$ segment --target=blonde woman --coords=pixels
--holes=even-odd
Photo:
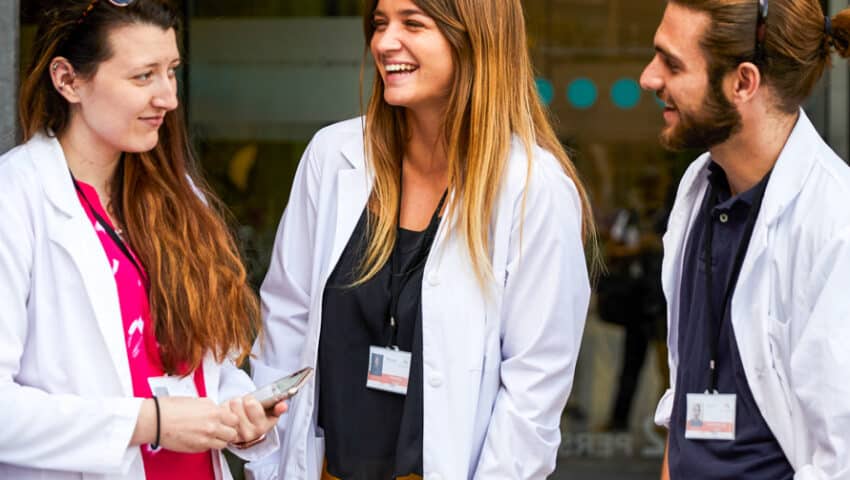
[[[446,478],[545,478],[555,467],[560,414],[569,394],[590,294],[582,242],[593,230],[586,196],[574,168],[552,131],[537,97],[528,52],[520,0],[373,0],[367,4],[364,33],[378,70],[366,116],[331,126],[317,133],[303,157],[279,231],[270,270],[262,289],[266,335],[256,347],[255,382],[264,383],[306,366],[316,367],[318,375],[294,398],[283,421],[280,465],[251,465],[257,478],[278,471],[279,478],[332,479]]]

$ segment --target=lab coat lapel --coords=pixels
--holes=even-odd
[[[32,156],[38,159],[36,164],[45,187],[46,194],[53,208],[54,215],[47,217],[49,239],[67,252],[79,272],[88,298],[125,395],[132,396],[131,378],[124,338],[123,326],[117,288],[112,271],[93,226],[79,202],[61,147],[56,139],[41,135],[32,145]]]
[[[746,256],[744,260],[737,285],[749,285],[753,275],[762,272],[763,269],[755,268],[768,247],[768,233],[771,225],[777,221],[787,207],[791,204],[801,191],[815,163],[815,158],[811,151],[819,140],[819,135],[805,114],[801,109],[799,118],[775,164],[765,194],[760,212],[754,228]],[[735,306],[734,297],[731,305]]]
[[[677,359],[678,328],[679,285],[682,273],[682,266],[688,235],[698,214],[707,186],[707,172],[706,167],[709,161],[708,154],[696,160],[699,165],[693,175],[683,181],[681,188],[681,198],[677,199],[675,208],[671,215],[667,231],[663,238],[663,244],[664,254],[662,266],[662,286],[669,304],[668,321],[669,328],[668,335],[668,343],[671,347],[671,354]]]
[[[336,224],[329,265],[326,270],[328,275],[338,261],[353,232],[367,202],[372,183],[372,178],[367,172],[365,165],[362,139],[358,137],[343,145],[342,154],[351,164],[353,168],[340,170],[337,175],[337,187]]]

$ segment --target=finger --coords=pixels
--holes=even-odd
[[[274,405],[273,410],[272,412],[275,417],[279,417],[288,410],[288,403],[284,400],[283,400]]]
[[[226,408],[233,413],[241,417],[244,410],[243,405],[242,399],[237,397],[238,398],[233,398],[229,400],[221,406]]]
[[[227,447],[229,442],[227,442],[217,439],[210,439],[210,441],[208,442],[206,450],[223,450]]]
[[[248,423],[247,417],[244,411],[241,400],[237,398],[230,401],[226,407],[222,407],[219,412],[219,419],[224,424],[231,427],[237,427],[241,422]]]
[[[265,410],[257,400],[251,397],[245,397],[243,400],[243,406],[248,419],[254,426],[264,431],[267,429],[268,420]]]
[[[249,438],[252,433],[253,428],[245,410],[242,400],[239,398],[234,398],[226,403],[226,407],[229,411],[229,413],[235,415],[239,422],[235,425],[228,425],[236,428],[238,436],[238,441],[243,441],[248,438]],[[222,417],[228,416],[228,412],[222,412]],[[223,418],[223,423],[228,424],[227,419]]]
[[[215,435],[215,439],[223,441],[226,443],[238,442],[239,438],[237,429],[226,425],[221,425],[217,430]]]

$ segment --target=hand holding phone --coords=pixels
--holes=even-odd
[[[230,412],[236,415],[238,420],[236,428],[237,436],[236,440],[231,442],[232,446],[239,449],[249,448],[263,441],[268,433],[277,423],[280,415],[287,410],[287,405],[280,403],[295,395],[313,372],[312,368],[308,367],[276,381],[242,397],[229,400],[226,405]]]
[[[251,394],[266,409],[272,408],[276,404],[282,400],[288,399],[294,396],[306,382],[312,374],[314,370],[310,367],[306,367],[288,376],[282,378],[257,390]]]

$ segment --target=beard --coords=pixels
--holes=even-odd
[[[710,75],[708,88],[701,104],[696,112],[689,112],[678,110],[680,120],[677,124],[662,131],[660,141],[663,147],[670,150],[677,151],[692,149],[704,151],[724,142],[741,129],[742,122],[741,115],[735,107],[725,96],[722,89],[722,75],[718,73]]]

